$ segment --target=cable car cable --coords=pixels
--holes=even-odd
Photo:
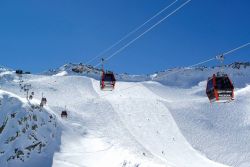
[[[222,54],[225,56],[236,51],[245,47],[249,45],[250,45],[250,41],[249,43],[244,44],[236,48]]]
[[[105,53],[106,53],[116,46],[129,37],[140,29],[155,18],[161,14],[175,4],[178,0],[176,0],[169,5],[165,7],[149,19],[145,22],[139,26],[137,27],[133,30],[128,33],[123,37],[121,39],[114,43],[109,47],[98,54],[98,55],[91,59],[86,62],[85,64],[89,64],[90,63],[101,56]]]
[[[245,47],[249,45],[250,45],[250,43],[246,43],[242,45],[236,48],[235,48],[223,53],[224,54],[221,54],[206,60],[200,62],[189,66],[184,68],[190,68],[195,67],[199,65],[204,64],[211,61],[218,59],[218,56],[219,56],[223,55],[224,57],[232,53],[244,48]],[[161,76],[163,77],[164,76],[165,78],[165,75]],[[180,70],[182,70],[181,68]],[[179,72],[178,70],[177,72]]]
[[[169,75],[171,75],[175,73],[177,73],[186,69],[189,68],[195,67],[199,65],[204,64],[211,61],[215,60],[218,55],[216,56],[211,58],[200,62],[189,66],[187,67],[185,67],[176,71],[170,72],[161,76],[160,76],[157,78],[156,79],[159,79],[160,79]],[[249,43],[244,44],[238,47],[233,49],[226,52],[225,51],[223,55],[228,55],[245,47],[249,45],[250,45],[250,41]],[[136,84],[126,88],[116,91],[116,93],[119,92],[130,89],[134,87],[140,86],[138,85],[142,83],[139,83],[141,82],[137,83]],[[108,93],[110,94],[100,95],[99,98],[107,96],[112,94],[114,93]],[[152,79],[154,81],[155,79]]]
[[[104,60],[108,61],[109,60],[125,49],[137,40],[153,29],[158,25],[171,16],[182,8],[190,2],[192,0],[188,0],[173,11],[162,19],[160,20],[148,29],[132,40],[125,45],[109,56]],[[98,63],[98,64],[94,66],[94,68],[98,67],[101,63]]]

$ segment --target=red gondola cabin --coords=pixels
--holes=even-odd
[[[234,87],[232,83],[227,74],[219,74],[219,72],[216,76],[216,74],[213,74],[213,76],[209,78],[208,79],[207,84],[206,93],[211,103],[212,102],[229,102],[233,100],[234,100]]]
[[[114,75],[113,72],[107,71],[109,72],[106,72],[102,71],[101,79],[100,82],[100,86],[101,90],[107,90],[112,91],[115,87],[116,80]]]

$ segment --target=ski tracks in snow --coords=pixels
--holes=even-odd
[[[193,149],[192,147],[185,139],[178,128],[178,127],[165,105],[160,101],[171,101],[171,99],[164,99],[157,95],[153,93],[142,85],[134,87],[130,86],[135,83],[131,83],[119,82],[117,86],[118,88],[112,93],[108,93],[110,95],[104,96],[108,92],[102,92],[96,89],[100,96],[108,100],[113,107],[119,116],[119,118],[123,123],[126,128],[136,140],[145,148],[154,155],[156,159],[161,159],[165,165],[172,166],[190,167],[191,166],[225,166],[209,160]],[[93,83],[94,87],[97,87],[97,83]],[[130,89],[126,89],[126,87],[133,87]]]

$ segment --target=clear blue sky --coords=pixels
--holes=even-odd
[[[34,72],[41,72],[49,69],[58,67],[69,62],[84,62],[90,59],[105,49],[169,4],[175,0],[74,0],[1,0],[0,5],[0,64],[7,67],[18,68]],[[193,0],[188,5],[165,21],[108,62],[106,67],[117,72],[126,72],[136,74],[149,73],[177,66],[187,66],[208,58],[216,54],[238,46],[242,44],[250,41],[250,0]],[[226,64],[237,60],[242,61],[250,61],[250,46],[234,54],[226,60]],[[161,18],[185,1],[179,0],[178,3],[160,17]],[[93,66],[97,63],[93,61]]]

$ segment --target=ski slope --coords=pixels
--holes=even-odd
[[[61,135],[57,143],[59,149],[54,149],[51,154],[52,162],[43,166],[64,167],[97,167],[101,166],[114,167],[191,167],[218,167],[227,166],[248,167],[250,163],[250,146],[248,142],[250,138],[249,131],[250,115],[249,98],[250,86],[248,86],[249,73],[244,69],[244,76],[237,75],[241,82],[240,87],[236,88],[236,100],[228,104],[209,104],[204,92],[206,82],[201,79],[189,71],[184,78],[193,77],[196,84],[189,82],[189,86],[168,86],[166,80],[162,80],[162,84],[153,81],[133,82],[118,81],[114,92],[100,91],[99,86],[99,81],[89,77],[72,75],[64,70],[52,75],[24,75],[22,79],[32,85],[32,89],[35,93],[35,101],[40,101],[42,94],[48,99],[47,113],[52,113],[56,115],[59,127],[56,133]],[[2,71],[0,83],[2,90],[10,92],[17,96],[25,97],[25,93],[20,91],[18,77],[12,71]],[[66,119],[60,119],[60,113],[66,108],[70,116]],[[30,166],[27,159],[20,166]],[[4,156],[0,156],[0,162],[4,160]],[[183,72],[179,77],[183,77]]]
[[[164,85],[154,86],[155,83],[145,84],[149,89],[165,99],[172,99],[172,102],[165,102],[165,104],[169,109],[172,115],[186,139],[195,149],[205,154],[208,158],[232,166],[239,167],[245,167],[249,166],[249,146],[248,142],[250,139],[249,130],[249,110],[250,112],[249,104],[249,93],[250,87],[246,86],[245,88],[237,89],[235,93],[236,100],[230,103],[211,104],[207,102],[207,99],[204,92],[205,82],[201,82],[199,86],[196,86],[188,90],[184,89],[166,89]],[[182,95],[177,97],[176,94]]]

